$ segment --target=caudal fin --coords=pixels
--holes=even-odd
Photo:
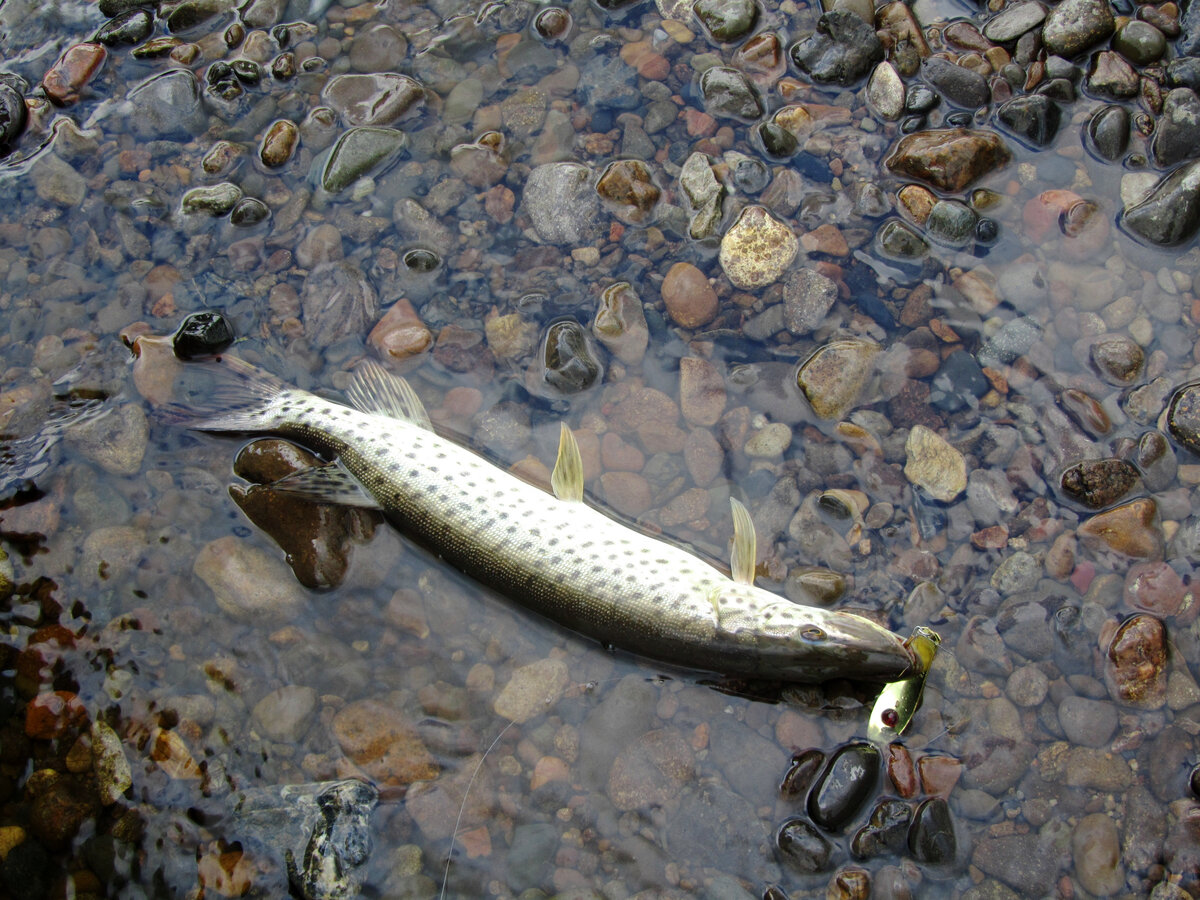
[[[184,367],[189,381],[204,382],[201,387],[193,388],[186,400],[168,404],[160,409],[159,414],[168,421],[196,430],[231,432],[261,432],[271,430],[285,420],[287,409],[286,396],[296,390],[275,376],[237,357],[222,355],[211,360],[189,363]]]

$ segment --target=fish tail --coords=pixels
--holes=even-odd
[[[234,356],[223,355],[208,361],[188,364],[185,370],[203,372],[206,384],[190,392],[186,400],[168,404],[159,409],[159,415],[170,423],[183,425],[194,430],[217,432],[258,432],[271,431],[286,421],[289,407],[288,398],[303,393],[287,384],[272,374]]]

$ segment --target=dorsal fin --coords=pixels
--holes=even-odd
[[[560,440],[557,458],[551,478],[551,486],[557,499],[573,502],[580,502],[583,498],[584,480],[582,458],[576,441],[569,427],[564,423],[560,423]]]
[[[368,359],[354,371],[346,391],[347,398],[353,406],[363,412],[380,414],[407,421],[427,430],[432,430],[432,423],[422,402],[406,380],[387,371],[379,363]]]
[[[756,537],[754,523],[746,507],[735,498],[730,497],[734,526],[734,536],[731,557],[731,570],[733,581],[744,584],[754,584],[756,557]]]

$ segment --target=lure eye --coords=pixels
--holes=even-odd
[[[883,724],[889,728],[894,728],[899,720],[899,713],[893,708],[887,708],[881,714],[881,719]]]
[[[824,640],[826,636],[825,632],[821,628],[811,625],[803,628],[800,633],[801,638],[807,641],[816,642]]]

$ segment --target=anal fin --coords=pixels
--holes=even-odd
[[[579,502],[583,500],[584,480],[582,458],[574,435],[565,423],[560,423],[560,440],[557,458],[551,478],[551,486],[557,499],[573,502]]]
[[[304,498],[313,502],[371,509],[381,508],[379,502],[366,491],[358,480],[339,461],[328,465],[311,467],[294,472],[268,485],[269,489]]]

